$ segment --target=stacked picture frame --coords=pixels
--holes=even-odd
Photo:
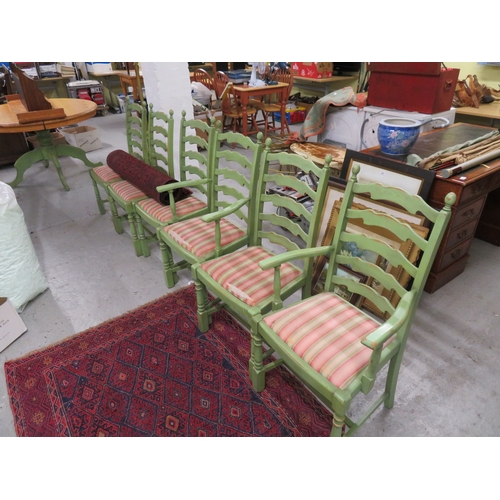
[[[355,151],[347,150],[346,155],[339,178],[330,179],[329,186],[324,200],[318,238],[317,246],[330,245],[334,235],[346,183],[351,174],[352,167],[357,163],[360,167],[358,182],[362,183],[375,182],[398,187],[412,194],[419,195],[426,201],[431,188],[435,173],[395,161]],[[411,214],[400,207],[379,201],[372,200],[368,197],[358,196],[354,198],[354,208],[374,210],[402,220],[410,225],[423,238],[427,237],[429,230],[429,221],[421,214]],[[370,234],[398,249],[412,261],[417,263],[421,250],[409,241],[401,241],[388,230],[380,230],[375,233],[368,227],[364,225],[362,219],[351,219],[347,226],[347,232]],[[325,255],[315,259],[313,271],[312,288],[313,295],[323,290],[329,260]],[[382,267],[387,265],[386,260],[374,252],[358,249],[354,243],[346,242],[342,250],[348,252]],[[374,304],[354,294],[349,294],[344,290],[335,290],[341,297],[360,308],[364,308],[380,317],[384,316]],[[339,266],[338,272],[354,280],[375,288],[382,286],[373,280],[367,281],[366,277],[344,266]],[[410,275],[401,268],[389,269],[400,284],[406,287],[411,279]],[[395,307],[399,298],[393,290],[379,290]]]

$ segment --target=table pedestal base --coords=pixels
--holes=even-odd
[[[24,173],[35,163],[39,161],[43,161],[43,165],[48,168],[50,160],[55,165],[59,178],[66,192],[70,190],[65,178],[60,164],[58,158],[63,156],[67,156],[81,160],[88,167],[94,167],[101,166],[103,163],[93,163],[87,157],[85,151],[77,147],[64,144],[54,144],[50,131],[44,130],[35,132],[40,143],[40,146],[31,151],[26,153],[17,160],[14,165],[16,169],[16,177],[12,182],[8,183],[11,187],[17,186],[23,179]]]

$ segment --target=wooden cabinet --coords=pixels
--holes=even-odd
[[[428,202],[436,208],[442,208],[444,196],[449,192],[456,192],[457,200],[452,209],[452,216],[441,245],[437,254],[425,287],[426,291],[430,293],[434,292],[459,274],[464,270],[469,255],[468,250],[472,242],[487,195],[480,190],[474,181],[467,185],[466,180],[458,184],[449,185],[448,179],[436,177]],[[484,187],[484,180],[476,182]]]
[[[0,134],[0,165],[5,165],[14,164],[20,156],[29,151],[29,147],[24,133],[12,133],[10,134]]]
[[[464,271],[469,254],[469,248],[474,236],[500,246],[500,158],[445,179],[437,173],[429,195],[428,202],[437,209],[443,206],[445,196],[450,192],[454,192],[458,198],[452,209],[452,216],[437,254],[424,290],[431,293],[437,290]],[[471,124],[459,123],[446,128],[421,134],[411,152],[424,158],[436,152],[484,135],[494,129]],[[379,148],[371,148],[368,153],[383,156]]]

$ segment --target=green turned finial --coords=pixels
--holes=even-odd
[[[182,110],[181,114],[183,119],[184,117],[185,119],[186,113],[186,111],[184,110]]]
[[[451,192],[447,194],[445,198],[445,206],[446,204],[445,210],[449,211],[450,209],[451,211],[451,207],[456,201],[456,194],[452,192]]]
[[[265,149],[268,151],[270,151],[271,143],[272,145],[272,140],[271,138],[267,138],[265,142]]]
[[[262,132],[258,132],[257,137],[256,135],[257,142],[258,144],[262,143],[263,138],[263,134]]]
[[[358,164],[354,164],[352,168],[352,177],[357,183],[357,176],[359,173],[360,169],[360,165]]]
[[[171,109],[170,108],[169,113],[170,118],[173,118],[174,112],[174,111],[175,110]]]
[[[324,167],[326,168],[330,168],[330,164],[333,158],[332,155],[328,154],[325,157],[325,163]]]

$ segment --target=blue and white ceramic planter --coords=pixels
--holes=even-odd
[[[388,118],[380,121],[378,129],[378,139],[382,153],[389,155],[407,155],[419,136],[420,129],[422,122],[413,119],[393,118]]]
[[[443,122],[439,125],[435,125],[431,128],[435,129],[447,127],[450,123],[448,119],[441,117],[431,118],[421,121],[408,118],[392,118],[382,119],[379,124],[378,131],[378,139],[382,153],[389,155],[407,155],[415,143],[419,135],[421,126],[430,122]]]

